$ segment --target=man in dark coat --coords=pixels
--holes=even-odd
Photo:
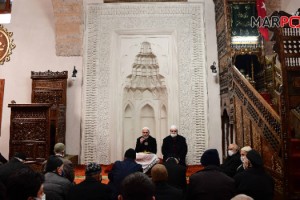
[[[63,162],[59,157],[52,155],[47,160],[45,177],[44,188],[44,192],[46,195],[46,199],[49,200],[65,200],[69,191],[70,187],[71,189],[72,184],[68,179],[62,176],[63,174]]]
[[[246,166],[245,171],[242,172],[237,174],[234,178],[235,182],[236,190],[238,194],[245,194],[251,197],[256,200],[272,200],[274,196],[274,182],[273,178],[264,171],[263,166],[263,161],[259,153],[254,150],[250,150],[246,155],[246,157],[244,162],[245,168]]]
[[[239,148],[237,144],[230,144],[228,147],[228,155],[224,162],[221,166],[222,171],[226,174],[231,177],[233,177],[236,173],[237,168],[242,164],[241,157],[239,152]]]
[[[99,164],[92,162],[86,166],[85,175],[86,177],[84,181],[77,185],[73,185],[69,191],[67,198],[67,200],[81,200],[85,199],[92,200],[109,200],[111,197],[111,192],[107,185],[101,183],[102,178],[101,175],[101,168],[100,164]]]
[[[0,152],[0,165],[7,163],[7,161]]]
[[[177,188],[181,189],[184,193],[185,195],[187,184],[186,177],[186,173],[187,169],[185,166],[179,165],[179,161],[175,158],[174,157],[170,157],[164,162],[164,166],[166,167],[168,174],[168,184]]]
[[[167,170],[164,165],[160,164],[155,164],[151,170],[151,174],[152,180],[154,183],[156,187],[155,188],[155,194],[156,200],[182,200],[184,196],[183,197],[183,192],[182,190],[172,186],[167,183],[168,178],[168,174]]]
[[[190,200],[229,200],[234,196],[235,192],[234,180],[222,172],[219,167],[220,165],[220,161],[218,151],[215,149],[207,149],[203,154],[200,161],[204,168],[203,170],[197,172],[190,177],[190,182],[188,188],[188,195],[187,199]]]
[[[172,125],[170,129],[170,135],[164,138],[163,141],[162,148],[163,160],[166,161],[169,157],[173,157],[177,159],[178,159],[180,164],[185,166],[186,165],[185,160],[187,153],[187,145],[186,140],[183,136],[179,135],[178,134],[178,130],[176,126],[174,125]]]
[[[22,152],[17,152],[8,162],[0,166],[0,180],[5,186],[7,182],[8,177],[19,170],[23,168],[28,168],[28,166],[24,164],[26,158],[25,154],[21,153]]]
[[[7,199],[11,200],[40,200],[45,199],[45,195],[43,191],[43,187],[44,177],[45,176],[40,173],[35,171],[28,167],[29,168],[23,168],[12,174],[7,181],[7,185],[6,189],[7,193]],[[0,196],[0,200],[6,199],[6,198],[1,199],[1,194]]]
[[[136,172],[131,174],[126,177],[125,178],[121,185],[120,195],[118,196],[118,200],[155,200],[155,195],[154,197],[155,190],[155,186],[154,184],[148,176],[141,172]]]
[[[64,165],[63,170],[63,176],[69,180],[72,184],[74,182],[75,174],[73,164],[70,160],[65,158],[65,145],[62,143],[56,143],[54,147],[54,150],[55,156],[59,157],[63,162]]]
[[[151,136],[150,135],[150,131],[148,127],[144,127],[142,130],[142,136],[141,136],[138,138],[137,138],[135,150],[137,153],[142,152],[149,152],[155,154],[157,153],[157,146],[156,139]]]
[[[118,196],[120,192],[120,187],[121,183],[126,176],[135,172],[142,172],[143,170],[141,165],[136,163],[135,161],[136,157],[136,153],[134,149],[129,149],[125,152],[124,156],[124,160],[122,161],[116,161],[113,165],[112,169],[109,173],[108,175],[109,181],[108,185],[112,191],[113,193],[113,199],[117,199]]]

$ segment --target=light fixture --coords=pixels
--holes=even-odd
[[[72,80],[75,80],[76,78],[77,71],[75,65],[72,73]]]
[[[214,63],[210,66],[210,70],[211,69],[214,76],[218,75],[217,74],[217,71],[216,62],[212,62]]]

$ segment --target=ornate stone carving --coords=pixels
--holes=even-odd
[[[159,141],[162,141],[164,137],[160,132],[167,132],[166,127],[168,126],[167,121],[167,117],[163,116],[167,112],[168,104],[168,95],[164,77],[159,72],[159,65],[157,61],[157,56],[152,51],[150,42],[145,41],[141,44],[141,48],[135,57],[135,60],[132,66],[132,73],[127,76],[127,80],[125,84],[123,106],[124,110],[122,110],[124,118],[123,119],[123,149],[124,153],[129,147],[134,147],[136,141],[131,139],[140,137],[140,128],[147,126],[151,131],[151,135]],[[158,154],[160,154],[160,148],[158,148]]]
[[[203,3],[183,4],[170,4],[91,4],[87,6],[86,25],[86,46],[84,51],[85,61],[84,65],[83,108],[82,137],[81,162],[97,161],[103,163],[110,163],[115,160],[112,154],[119,145],[112,140],[122,136],[112,131],[112,126],[119,126],[120,122],[114,119],[114,115],[111,111],[114,106],[112,98],[120,98],[111,93],[112,85],[114,81],[110,79],[114,74],[111,57],[114,53],[111,48],[113,43],[112,36],[121,34],[126,31],[129,35],[140,34],[157,34],[172,35],[177,54],[178,76],[176,82],[179,86],[172,91],[178,94],[174,101],[178,102],[177,107],[178,113],[174,113],[174,118],[168,123],[177,123],[180,133],[186,137],[189,144],[189,151],[187,161],[190,164],[198,164],[200,156],[206,147],[207,141],[207,98],[205,62],[205,51],[203,13]],[[112,147],[113,143],[116,147]]]

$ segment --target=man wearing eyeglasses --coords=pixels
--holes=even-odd
[[[169,157],[173,157],[179,160],[179,164],[186,166],[185,160],[187,153],[188,150],[186,141],[185,137],[182,136],[178,134],[178,130],[176,126],[174,125],[173,124],[170,128],[170,135],[164,138],[163,141],[162,149],[163,159],[165,162]]]
[[[142,130],[142,136],[138,138],[136,142],[136,146],[135,150],[137,153],[142,152],[147,153],[151,153],[156,154],[157,152],[157,146],[156,139],[154,137],[150,136],[150,129],[148,127],[144,127]]]

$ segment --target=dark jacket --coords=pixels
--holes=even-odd
[[[180,164],[185,165],[185,160],[187,153],[187,145],[186,140],[183,136],[179,135],[178,135],[175,137],[174,138],[169,135],[170,136],[165,137],[163,140],[162,148],[163,160],[166,161],[166,159],[170,157],[174,157],[178,159]]]
[[[219,167],[211,165],[209,165],[202,170],[197,172],[190,177],[190,182],[188,188],[188,200],[229,200],[234,196],[235,192],[234,180],[222,172],[221,171]]]
[[[239,173],[235,176],[234,177],[237,194],[245,194],[252,197],[253,199],[258,200],[272,200],[274,195],[274,182],[273,178],[266,173],[263,169],[264,168],[251,168],[247,169],[243,172]]]
[[[14,158],[14,157],[10,159],[9,162],[6,163],[0,166],[0,181],[2,181],[4,185],[6,185],[8,177],[19,170],[23,168],[28,168],[28,166],[23,163],[16,158]]]
[[[45,174],[44,191],[44,192],[46,195],[47,200],[65,200],[69,191],[70,187],[71,189],[72,184],[69,180],[64,177],[59,176],[58,174],[52,172],[48,172]]]
[[[240,157],[240,153],[238,151],[237,153],[231,156],[229,156],[225,159],[223,164],[221,166],[222,171],[226,174],[231,177],[233,177],[236,173],[237,168],[242,164]]]
[[[63,172],[63,177],[67,178],[71,183],[74,183],[75,175],[74,167],[72,162],[68,159],[65,158],[60,155],[59,156],[58,154],[54,156],[58,157],[61,161],[62,159],[63,165],[64,163]],[[43,172],[46,173],[47,160],[45,160],[42,165],[43,165]]]
[[[179,189],[169,185],[167,182],[156,182],[155,185],[155,194],[156,200],[182,200],[183,198],[183,194],[182,190]]]
[[[0,152],[0,165],[7,163],[7,161]]]
[[[245,171],[242,163],[239,167],[238,165],[238,168],[236,170],[236,174],[235,175],[241,172]]]
[[[111,171],[110,171],[108,175],[109,181],[108,185],[112,191],[113,195],[113,199],[116,199],[120,191],[120,187],[121,183],[126,176],[132,173],[137,172],[143,172],[142,166],[141,165],[136,163],[135,160],[127,158],[123,161],[116,161],[113,166]]]
[[[64,165],[63,169],[64,175],[62,175],[66,178],[72,183],[74,182],[75,175],[74,170],[73,163],[69,160],[61,156],[57,155],[55,156],[59,157],[62,160]]]
[[[167,170],[168,174],[168,184],[170,184],[170,185],[180,189],[181,189],[185,194],[187,185],[186,178],[186,174],[187,168],[184,166],[180,165],[175,162],[165,162],[164,164]]]
[[[146,139],[141,143],[140,144],[140,139],[142,136],[137,139],[136,144],[135,151],[138,152],[150,152],[156,154],[157,152],[157,146],[156,139],[149,135],[150,136]]]
[[[111,192],[108,187],[107,185],[101,183],[94,178],[92,177],[86,177],[86,179],[82,182],[77,185],[73,185],[69,191],[67,198],[67,200],[109,200],[111,196]]]

